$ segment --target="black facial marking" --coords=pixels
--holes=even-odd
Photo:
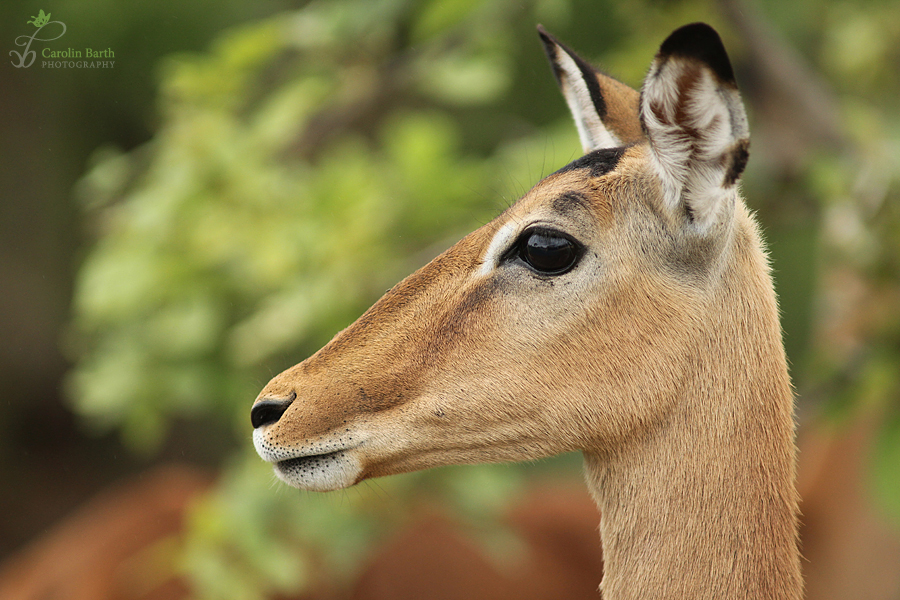
[[[589,207],[589,202],[583,194],[576,192],[567,192],[553,199],[551,205],[552,212],[566,214],[579,207]]]
[[[698,60],[709,66],[722,83],[728,83],[735,85],[734,73],[725,48],[717,32],[711,27],[704,23],[693,23],[679,28],[668,37],[660,47],[659,58],[664,60],[670,56],[678,56]]]
[[[556,47],[560,48],[570,56],[577,66],[588,89],[593,104],[600,118],[604,119],[608,111],[599,85],[596,69],[581,58],[570,49],[548,33],[539,24],[538,32],[542,40],[547,55],[558,83],[562,85],[563,72],[556,59]]]
[[[578,169],[589,168],[591,177],[598,177],[614,170],[624,153],[626,148],[621,147],[619,148],[602,148],[591,152],[572,162],[558,170],[553,174],[559,174]]]

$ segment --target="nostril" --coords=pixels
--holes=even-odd
[[[251,422],[253,427],[256,428],[277,422],[288,408],[296,396],[293,393],[291,398],[284,400],[280,400],[266,399],[258,401],[251,409]]]

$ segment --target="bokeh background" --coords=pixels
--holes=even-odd
[[[449,468],[374,481],[339,494],[309,495],[278,484],[250,443],[249,404],[270,377],[315,351],[399,279],[505,208],[540,178],[579,156],[579,144],[536,35],[538,22],[610,74],[638,87],[658,45],[676,26],[703,19],[718,28],[731,54],[751,119],[752,151],[743,189],[769,240],[798,405],[804,554],[810,598],[900,598],[900,4],[893,0],[335,0],[192,1],[18,0],[0,4],[0,40],[10,51],[41,9],[67,25],[66,36],[46,46],[114,50],[115,66],[109,69],[19,68],[4,60],[0,75],[0,598],[540,598],[595,597],[600,568],[596,516],[580,483],[580,458],[575,454],[535,464]]]

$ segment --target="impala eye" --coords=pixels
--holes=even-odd
[[[510,258],[517,258],[524,262],[534,270],[542,274],[551,275],[560,275],[572,269],[583,254],[583,246],[565,234],[554,230],[539,228],[535,228],[524,231],[510,252]]]

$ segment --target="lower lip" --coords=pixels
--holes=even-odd
[[[280,461],[275,464],[275,468],[283,472],[300,470],[310,472],[323,469],[328,467],[330,462],[339,457],[343,454],[343,450],[323,454],[304,456]]]

